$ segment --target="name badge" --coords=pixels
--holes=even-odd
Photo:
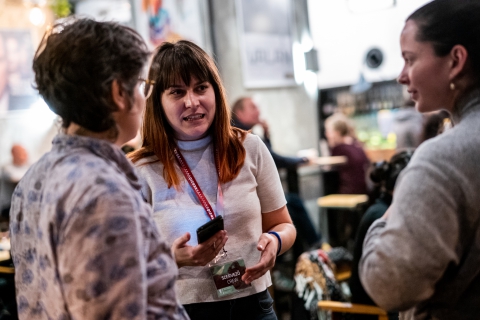
[[[252,286],[244,283],[241,278],[245,273],[246,268],[244,260],[240,258],[241,259],[237,259],[223,263],[214,265],[210,267],[211,274],[217,291],[218,297],[224,297],[239,292]]]

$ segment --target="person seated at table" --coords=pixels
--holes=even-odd
[[[250,130],[256,125],[261,125],[264,132],[262,139],[265,143],[276,165],[277,169],[288,168],[292,168],[296,170],[297,166],[306,164],[310,162],[309,157],[293,157],[283,156],[273,151],[270,140],[270,134],[268,125],[266,121],[260,119],[260,111],[253,99],[249,97],[243,97],[236,100],[232,108],[232,122],[233,126],[244,130]],[[321,235],[315,229],[302,200],[297,193],[286,192],[287,206],[288,210],[292,218],[294,224],[299,232],[293,246],[294,254],[294,260],[309,247],[319,245],[321,240]]]
[[[343,114],[338,113],[328,117],[325,121],[325,132],[332,156],[343,156],[347,157],[347,163],[338,166],[339,178],[338,194],[367,194],[366,172],[369,165],[369,161],[361,145],[354,137],[354,130],[349,119]]]
[[[29,168],[30,164],[28,153],[26,149],[20,144],[14,144],[11,149],[12,161],[2,167],[0,174],[0,202],[1,218],[8,220],[8,214],[9,216],[11,198],[14,188]],[[1,225],[0,230],[1,232]]]
[[[177,301],[175,285],[178,270],[169,247],[153,222],[151,208],[141,197],[139,179],[133,166],[125,157],[120,147],[135,136],[140,125],[146,98],[149,92],[144,73],[149,54],[147,46],[138,33],[132,29],[112,22],[97,22],[87,18],[55,25],[43,39],[33,61],[37,89],[52,111],[61,117],[62,130],[54,139],[52,149],[30,168],[15,189],[10,212],[11,253],[15,268],[15,280],[19,318],[32,320],[41,319],[189,319],[184,309]]]
[[[408,164],[413,154],[413,151],[403,151],[394,155],[389,162],[382,161],[373,164],[373,169],[370,174],[370,179],[374,182],[376,187],[379,191],[379,195],[374,204],[368,208],[361,220],[357,231],[353,253],[353,260],[352,271],[349,284],[352,295],[351,299],[352,303],[375,305],[374,301],[370,297],[365,291],[360,281],[358,271],[358,264],[362,255],[363,249],[363,241],[368,230],[375,220],[381,218],[391,204],[396,181],[399,175]],[[376,316],[363,316],[361,320],[376,319]]]
[[[344,115],[340,113],[336,113],[329,117],[325,121],[325,134],[330,150],[331,156],[345,156],[347,159],[347,163],[337,166],[336,171],[338,174],[335,180],[325,182],[325,189],[330,189],[331,193],[344,194],[367,194],[367,169],[369,165],[369,161],[361,145],[355,137],[355,132],[350,120]],[[354,235],[359,222],[359,216],[343,209],[330,209],[328,212],[328,218],[330,242],[331,246],[343,246],[351,249],[354,243]],[[332,190],[330,183],[336,186],[336,190]]]
[[[271,154],[278,169],[283,168],[296,167],[299,165],[310,163],[310,159],[307,157],[293,157],[283,156],[273,151],[270,138],[270,133],[268,123],[260,118],[260,111],[258,107],[251,97],[243,97],[236,100],[232,107],[232,126],[248,131],[251,130],[254,126],[259,125],[263,128],[263,136],[260,138],[263,140]]]
[[[14,144],[11,149],[12,161],[11,163],[4,166],[3,171],[4,176],[12,182],[17,183],[19,182],[29,168],[30,167],[29,156],[27,150],[20,144]]]

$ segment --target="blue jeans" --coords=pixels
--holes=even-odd
[[[236,299],[216,302],[209,302],[184,305],[185,309],[192,320],[274,320],[278,320],[273,309],[273,301],[267,289],[265,291],[245,297]]]

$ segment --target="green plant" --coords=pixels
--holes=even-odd
[[[49,5],[56,17],[60,18],[67,17],[71,12],[71,6],[68,0],[49,0]]]

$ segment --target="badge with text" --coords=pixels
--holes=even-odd
[[[236,259],[223,263],[210,266],[211,271],[215,286],[217,290],[218,297],[222,297],[230,295],[241,291],[250,287],[251,286],[244,283],[241,278],[245,273],[246,267],[243,259]]]

